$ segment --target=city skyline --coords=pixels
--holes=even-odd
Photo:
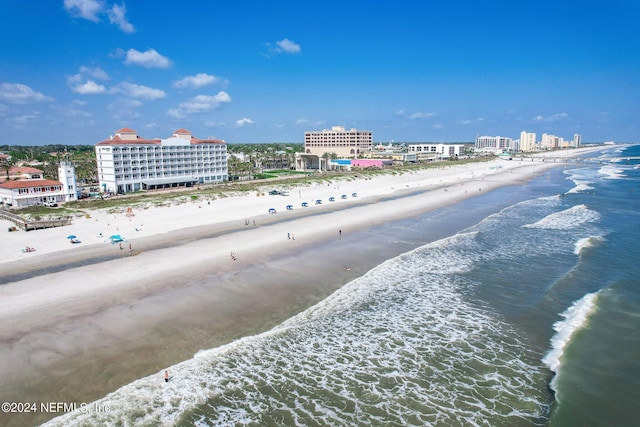
[[[569,139],[580,133],[584,142],[640,142],[640,36],[634,28],[640,13],[640,4],[626,0],[584,4],[579,7],[548,0],[515,2],[494,1],[483,4],[469,1],[438,2],[410,1],[393,2],[331,1],[313,3],[288,1],[232,3],[183,1],[177,6],[165,1],[150,3],[101,0],[57,0],[43,3],[7,2],[0,5],[1,14],[8,18],[0,31],[4,42],[0,51],[0,145],[96,144],[124,126],[153,139],[184,127],[200,138],[219,138],[229,143],[304,142],[304,133],[338,126],[373,131],[374,142],[471,141],[481,135],[504,135],[517,140],[521,131],[553,134]]]

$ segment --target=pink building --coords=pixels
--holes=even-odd
[[[364,168],[373,167],[382,168],[385,166],[389,166],[392,164],[392,160],[369,159],[351,159],[351,166],[354,167]]]

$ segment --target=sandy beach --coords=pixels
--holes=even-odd
[[[593,147],[548,154],[545,160],[499,160],[483,163],[453,165],[401,174],[319,183],[308,187],[286,188],[289,196],[248,194],[168,206],[134,206],[117,213],[94,210],[76,218],[71,226],[26,232],[7,232],[12,223],[0,221],[3,236],[0,251],[0,374],[3,400],[19,402],[90,402],[144,375],[150,375],[187,358],[199,350],[224,344],[240,337],[264,331],[321,300],[343,284],[390,256],[411,249],[412,242],[372,242],[373,237],[365,232],[387,222],[406,219],[483,194],[502,186],[522,184],[550,168],[562,165],[550,157],[567,157],[602,149]],[[57,414],[0,414],[2,425],[21,425],[42,422]],[[122,245],[110,243],[109,236],[118,234],[124,238]],[[76,235],[80,244],[70,244],[68,235]],[[35,252],[22,252],[26,245],[35,248]]]

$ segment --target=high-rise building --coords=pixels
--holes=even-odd
[[[576,148],[581,146],[582,142],[582,135],[580,134],[574,134],[573,138],[573,142],[572,146]]]
[[[200,139],[193,137],[189,131],[182,129],[176,130],[171,137],[164,139],[145,139],[137,135],[136,131],[124,127],[109,139],[96,144],[96,157],[100,187],[103,192],[123,193],[154,189],[217,183],[226,181],[228,177],[227,162],[227,147],[225,141],[213,139]]]
[[[520,135],[520,150],[526,152],[530,152],[535,150],[536,144],[536,133],[529,133],[523,130]]]
[[[371,151],[373,146],[373,137],[371,131],[358,130],[353,128],[346,131],[344,126],[334,126],[329,130],[315,131],[305,132],[305,153],[322,157],[325,154],[335,154],[340,158],[355,158],[361,153]]]
[[[542,147],[548,149],[553,150],[563,148],[564,144],[564,138],[554,135],[543,133],[541,143]]]

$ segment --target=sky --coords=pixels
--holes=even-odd
[[[521,131],[553,134],[570,140],[578,132],[585,142],[640,142],[640,2],[636,0],[581,1],[555,0],[405,0],[304,0],[171,1],[53,0],[42,1],[0,0],[0,125],[0,145],[96,144],[126,126],[145,138],[166,138],[183,127],[199,138],[218,138],[230,143],[304,142],[304,133],[339,126],[372,131],[375,142],[473,142],[477,136],[504,136],[518,139]]]

